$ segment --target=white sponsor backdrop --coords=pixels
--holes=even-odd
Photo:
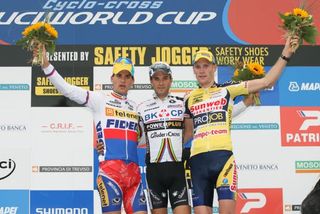
[[[31,94],[30,90],[6,90],[0,91],[0,98],[2,102],[0,114],[1,118],[0,127],[0,161],[2,161],[0,176],[5,174],[10,170],[7,166],[9,159],[14,160],[16,164],[16,170],[8,177],[0,181],[0,189],[62,190],[94,190],[93,171],[85,171],[93,167],[93,123],[90,111],[86,108],[72,107],[67,108],[55,107],[37,107],[31,108]],[[235,155],[238,168],[240,189],[252,189],[258,192],[262,189],[275,188],[283,190],[283,213],[297,213],[284,206],[299,205],[304,198],[319,178],[319,173],[296,173],[295,160],[314,160],[319,162],[320,147],[281,147],[281,131],[280,106],[261,106],[259,107],[251,107],[234,119],[232,134]],[[0,84],[16,84],[21,83],[31,85],[31,67],[20,67],[18,68],[0,68],[1,77]],[[94,67],[94,84],[110,84],[111,67]],[[182,67],[172,67],[173,71],[180,69],[180,72],[173,73],[174,80],[195,80],[191,67]],[[148,67],[136,67],[135,84],[149,84]],[[128,96],[138,103],[151,97],[153,90],[132,90]],[[94,199],[95,214],[100,214],[99,198],[95,190]],[[253,209],[249,212],[260,213],[258,209]]]
[[[31,188],[39,190],[43,189],[50,190],[93,190],[93,142],[92,138],[93,132],[93,123],[91,114],[89,110],[85,108],[46,108],[35,108],[31,110],[34,115],[32,136],[34,137],[32,145],[32,156],[31,160],[32,168],[32,177]]]
[[[29,108],[31,105],[30,99],[31,95],[31,67],[0,67],[0,76],[1,74],[0,82],[0,94],[2,102],[1,103],[1,107],[7,107],[11,108],[14,107],[25,108]]]

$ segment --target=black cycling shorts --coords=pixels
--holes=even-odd
[[[147,183],[148,196],[150,201],[151,201],[150,206],[151,209],[163,208],[167,208],[168,198],[168,193],[172,209],[178,206],[183,205],[189,205],[188,190],[185,177],[185,173],[184,169],[183,162],[164,162],[162,163],[147,163],[146,175]]]
[[[192,186],[193,192],[193,206],[200,206],[202,205],[212,207],[214,189],[216,189],[218,196],[218,200],[236,200],[237,190],[237,175],[236,166],[234,158],[232,151],[220,150],[216,151],[212,151],[198,154],[190,158]]]

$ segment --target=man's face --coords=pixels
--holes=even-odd
[[[116,74],[115,74],[111,77],[111,81],[113,84],[113,90],[118,93],[122,95],[127,95],[128,91],[133,84],[134,82],[134,80],[129,71],[125,70],[123,70]]]
[[[193,67],[194,73],[198,82],[199,82],[200,86],[205,88],[209,87],[213,84],[214,80],[214,76],[216,69],[216,65],[211,63],[206,59],[199,59],[194,65]]]
[[[167,73],[160,70],[159,69],[156,73],[155,72],[151,78],[151,84],[155,91],[155,92],[159,98],[163,98],[167,96],[169,92],[172,82],[172,80],[171,75]]]

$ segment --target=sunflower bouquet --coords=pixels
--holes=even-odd
[[[237,81],[244,81],[256,79],[259,79],[265,76],[265,74],[264,67],[258,63],[253,62],[245,64],[243,62],[239,61],[235,63],[235,70],[233,75],[232,80]],[[255,105],[261,105],[260,97],[255,94],[253,94]]]
[[[308,14],[309,13],[305,10],[301,8],[294,8],[292,12],[280,13],[279,14],[280,17],[282,21],[282,25],[279,26],[286,31],[286,35],[284,36],[291,36],[295,35],[299,36],[301,44],[304,41],[310,44],[315,44],[316,42],[316,37],[318,33],[317,29],[314,24],[312,15]]]
[[[22,33],[23,37],[16,42],[17,45],[21,45],[23,48],[29,50],[27,51],[32,51],[36,48],[38,48],[38,51],[37,56],[33,57],[32,61],[32,65],[42,65],[43,63],[43,56],[42,58],[43,50],[43,46],[45,47],[47,51],[51,54],[53,54],[55,50],[55,42],[58,37],[58,33],[54,27],[46,21],[42,22],[38,22],[30,26],[26,27]]]

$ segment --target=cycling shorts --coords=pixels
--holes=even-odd
[[[212,207],[213,201],[213,197],[214,189],[216,189],[218,196],[218,200],[222,200],[227,199],[236,200],[237,182],[237,175],[235,162],[234,157],[232,151],[223,150],[210,151],[212,152],[201,153],[191,157],[190,162],[191,172],[191,176],[193,187],[193,206],[198,206],[202,205]]]
[[[141,178],[140,174],[139,167],[136,163],[132,162],[128,162],[121,160],[109,160],[100,162],[99,168],[99,174],[97,180],[98,189],[100,196],[102,208],[102,212],[121,211],[121,206],[123,202],[126,213],[133,213],[139,211],[147,211],[146,200],[143,191],[141,182]]]
[[[161,163],[147,163],[146,174],[147,183],[148,191],[148,195],[151,202],[150,206],[152,210],[153,209],[162,208],[167,208],[168,196],[169,193],[170,204],[173,210],[176,206],[185,205],[189,205],[188,191],[185,177],[185,173],[184,169],[183,162],[163,162]]]

